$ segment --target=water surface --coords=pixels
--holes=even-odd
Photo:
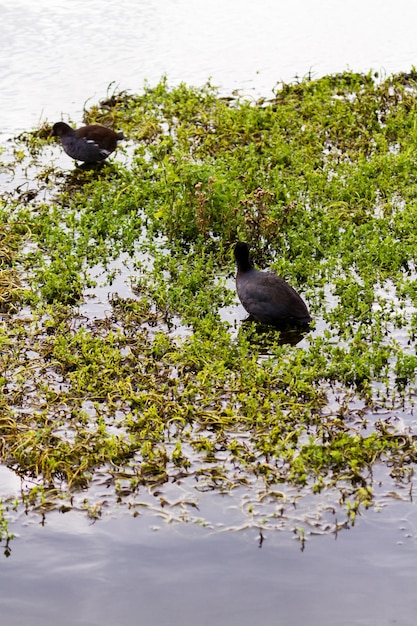
[[[230,626],[252,626],[257,623],[291,626],[306,624],[310,626],[387,626],[393,624],[412,625],[417,611],[416,526],[416,511],[401,518],[408,509],[399,503],[392,521],[371,510],[353,530],[334,536],[317,537],[307,543],[304,552],[289,534],[281,533],[270,536],[259,549],[257,537],[251,533],[211,534],[201,528],[186,526],[172,528],[170,532],[150,529],[143,519],[127,516],[92,524],[83,516],[55,514],[49,515],[46,528],[32,522],[24,528],[21,540],[14,543],[12,556],[0,564],[0,611],[7,619],[8,626],[19,626],[30,623],[46,626],[108,626],[123,624],[210,626],[214,623]]]
[[[289,1],[259,0],[255,3],[248,0],[110,0],[104,4],[95,0],[39,0],[35,3],[30,0],[0,0],[2,35],[0,45],[0,106],[2,113],[2,132],[11,133],[36,126],[41,119],[71,118],[79,124],[85,101],[95,102],[105,94],[109,84],[134,92],[141,89],[146,78],[154,85],[165,73],[171,83],[184,82],[201,86],[210,78],[225,91],[240,89],[249,94],[269,95],[278,81],[288,81],[311,72],[315,76],[347,70],[388,72],[407,71],[417,62],[417,44],[415,36],[417,5],[410,0],[398,0],[394,5],[388,0],[350,0],[340,3],[329,0],[295,0]]]

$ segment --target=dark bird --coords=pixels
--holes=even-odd
[[[264,272],[255,269],[250,259],[248,244],[241,242],[237,242],[234,249],[234,254],[237,265],[236,286],[239,298],[243,306],[250,316],[259,322],[277,326],[283,326],[292,324],[306,326],[312,321],[306,305],[297,292],[283,279],[271,272]]]
[[[116,132],[106,127],[99,125],[88,125],[75,130],[64,122],[59,122],[54,124],[52,131],[52,136],[56,136],[60,138],[63,149],[73,159],[87,163],[96,163],[104,160],[116,149],[118,140],[124,139],[123,132]]]

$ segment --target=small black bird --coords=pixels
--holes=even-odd
[[[61,143],[64,150],[71,158],[88,163],[96,163],[104,160],[116,149],[118,140],[121,140],[125,138],[122,132],[116,132],[106,127],[99,125],[88,125],[75,130],[64,122],[59,122],[54,124],[52,131],[52,136],[60,137]]]
[[[248,244],[239,241],[234,247],[234,254],[237,265],[236,286],[239,299],[249,315],[259,322],[277,326],[282,326],[290,324],[306,326],[311,322],[311,317],[305,303],[296,291],[283,279],[271,272],[256,271],[250,259]]]

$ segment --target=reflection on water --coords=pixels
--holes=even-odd
[[[309,332],[311,328],[298,326],[293,327],[289,326],[284,326],[281,328],[273,327],[258,323],[254,323],[253,319],[250,317],[242,321],[242,330],[246,335],[250,342],[256,344],[260,349],[261,353],[267,354],[272,350],[274,346],[287,344],[294,346],[300,343]]]
[[[202,85],[211,77],[212,82],[228,92],[238,88],[250,94],[269,95],[277,82],[312,73],[316,76],[350,69],[366,72],[370,70],[407,71],[415,61],[415,38],[414,27],[417,17],[417,5],[411,0],[399,0],[394,8],[389,0],[363,2],[359,0],[337,3],[326,0],[279,2],[272,0],[209,0],[109,0],[104,4],[95,0],[37,0],[0,1],[0,19],[2,26],[0,65],[2,132],[11,133],[37,126],[42,117],[51,120],[70,117],[78,124],[81,120],[83,104],[88,100],[95,101],[103,97],[109,84],[114,83],[122,89],[137,91],[146,79],[155,84],[165,73],[170,81]]]
[[[13,546],[13,555],[0,566],[0,610],[8,626],[31,624],[47,626],[103,626],[142,624],[149,626],[196,625],[252,626],[257,623],[320,626],[331,624],[335,626],[413,624],[417,610],[415,552],[415,514],[408,519],[400,519],[404,511],[398,503],[395,538],[389,525],[378,514],[370,511],[368,519],[360,519],[354,533],[345,532],[335,540],[331,537],[315,538],[302,553],[290,535],[279,533],[265,539],[260,550],[256,536],[243,533],[210,535],[203,528],[182,526],[152,532],[140,518],[125,517],[89,525],[84,516],[52,514],[46,527],[32,524],[25,528],[22,540]]]

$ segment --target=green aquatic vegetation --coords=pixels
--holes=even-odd
[[[11,310],[18,302],[22,300],[24,291],[18,265],[19,256],[29,236],[28,230],[23,223],[10,223],[7,219],[6,204],[0,214],[0,310],[3,311]]]
[[[3,548],[3,552],[6,557],[10,556],[11,552],[10,541],[14,539],[14,534],[9,532],[9,520],[5,512],[7,512],[7,504],[5,507],[0,500],[0,542],[4,541]]]
[[[3,317],[0,329],[0,459],[26,481],[15,507],[45,515],[51,510],[81,509],[94,520],[121,506],[138,515],[152,512],[171,520],[212,524],[194,511],[200,496],[216,492],[241,505],[244,524],[265,529],[279,528],[285,511],[287,523],[305,541],[306,531],[292,515],[293,503],[305,500],[320,511],[321,496],[333,502],[336,533],[380,498],[372,473],[376,465],[389,493],[412,490],[416,452],[413,412],[417,368],[415,345],[417,331],[415,257],[417,135],[414,76],[397,75],[384,80],[351,72],[277,86],[270,99],[255,101],[239,96],[223,97],[213,85],[170,87],[166,78],[138,94],[114,93],[85,113],[85,122],[98,122],[122,129],[130,140],[113,161],[98,167],[61,171],[53,162],[54,146],[45,123],[40,132],[21,135],[13,147],[17,182],[3,195],[0,214],[0,299]],[[307,333],[282,332],[242,322],[234,285],[233,245],[238,239],[249,241],[257,267],[276,271],[302,293],[315,320]],[[22,195],[21,180],[30,177],[38,186]]]
[[[211,317],[219,318],[219,309],[233,302],[231,292],[225,286],[224,281],[217,277],[218,267],[210,253],[206,254],[196,253],[192,251],[188,253],[174,251],[167,255],[161,255],[157,258],[151,271],[147,268],[143,269],[143,276],[138,276],[138,282],[134,289],[140,294],[144,292],[154,301],[156,307],[167,321],[175,315],[180,316],[184,325],[189,324],[194,327],[208,324]],[[193,271],[188,270],[192,267]]]

